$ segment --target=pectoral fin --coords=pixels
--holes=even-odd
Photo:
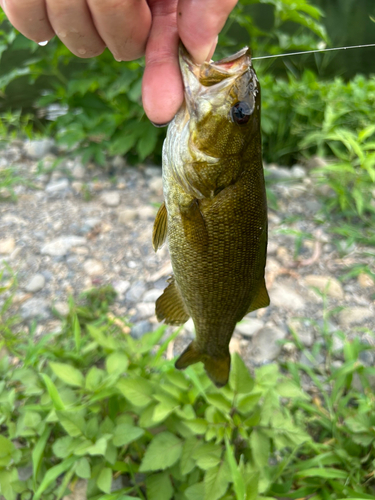
[[[187,310],[177,285],[173,276],[170,279],[170,283],[161,296],[156,300],[156,314],[158,321],[165,321],[166,324],[175,325],[180,325],[186,322],[190,316]]]
[[[155,252],[162,247],[165,242],[167,234],[167,210],[164,201],[158,211],[155,220],[153,228],[152,242],[153,246]]]
[[[199,207],[198,199],[193,199],[189,205],[184,206],[180,206],[180,212],[185,236],[189,243],[195,248],[199,250],[202,250],[208,246],[208,235],[204,219]]]
[[[260,308],[267,307],[270,303],[269,295],[268,294],[265,283],[264,279],[263,279],[253,300],[250,305],[249,309],[248,309],[246,314],[247,314],[251,312]]]
[[[199,362],[203,362],[207,374],[217,387],[223,387],[228,382],[230,367],[230,356],[229,351],[219,358],[212,356],[200,351],[193,340],[176,361],[175,366],[178,369],[184,369],[193,364]]]

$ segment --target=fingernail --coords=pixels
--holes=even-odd
[[[214,41],[207,44],[203,46],[197,51],[193,54],[190,54],[193,56],[194,60],[197,64],[201,64],[206,61],[210,59],[215,49],[217,42],[217,36]]]
[[[153,122],[150,119],[150,121],[155,127],[160,128],[165,127],[169,125],[170,121],[166,122],[167,123],[160,124]]]

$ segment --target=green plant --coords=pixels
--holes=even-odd
[[[1,355],[0,362],[0,491],[6,500],[25,499],[55,500],[65,496],[80,478],[85,481],[89,500],[125,500],[133,498],[152,500],[243,499],[251,500],[308,497],[316,500],[373,498],[374,425],[373,408],[375,403],[370,386],[375,369],[365,367],[358,361],[360,352],[367,347],[355,341],[344,343],[345,364],[335,370],[328,362],[323,369],[287,362],[285,375],[273,364],[258,368],[253,378],[238,355],[233,356],[230,383],[221,390],[216,390],[199,365],[179,373],[164,356],[168,345],[179,332],[166,339],[164,326],[137,341],[124,333],[120,319],[114,321],[107,309],[113,293],[108,289],[91,290],[82,304],[70,303],[70,312],[59,334],[49,334],[36,341],[32,333],[0,338]],[[316,387],[312,397],[301,390],[301,377],[308,375]],[[325,313],[322,333],[327,342],[316,347],[328,350],[332,348],[325,325],[332,311]],[[353,377],[359,377],[364,390],[353,389]]]

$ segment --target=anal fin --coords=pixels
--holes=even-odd
[[[190,316],[187,310],[180,292],[173,276],[170,279],[170,283],[164,291],[162,295],[157,299],[155,308],[158,321],[163,321],[167,324],[174,325],[180,325],[186,322]]]
[[[152,244],[155,252],[162,247],[165,242],[167,234],[167,210],[164,201],[158,211],[154,222],[152,240]]]
[[[250,306],[246,313],[247,314],[257,309],[267,307],[270,303],[270,299],[266,287],[264,279],[260,282],[257,293],[254,298],[250,305]]]
[[[199,350],[196,345],[197,344],[193,340],[176,361],[175,366],[178,369],[184,369],[193,364],[203,361],[206,372],[209,377],[217,387],[222,387],[228,383],[230,367],[230,356],[229,351],[222,356],[219,357],[215,356],[211,356]]]

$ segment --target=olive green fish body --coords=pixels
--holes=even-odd
[[[191,316],[195,324],[196,338],[177,361],[176,366],[182,368],[201,360],[211,378],[219,387],[227,382],[230,364],[229,343],[236,324],[249,311],[268,305],[269,301],[264,282],[267,239],[267,211],[261,152],[260,119],[260,92],[258,82],[246,50],[219,63],[206,63],[200,67],[194,65],[183,50],[180,59],[185,85],[186,102],[169,127],[163,150],[163,180],[165,204],[158,213],[154,230],[154,244],[156,248],[167,238],[174,274],[170,284],[156,304],[157,318],[171,324],[182,324]]]

